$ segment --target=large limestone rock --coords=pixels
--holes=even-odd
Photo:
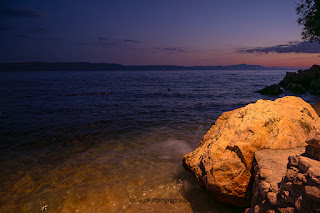
[[[201,185],[214,195],[216,199],[222,202],[238,206],[249,206],[251,197],[251,191],[252,183],[251,179],[252,173],[252,164],[255,152],[262,149],[286,149],[306,146],[305,141],[308,135],[311,131],[320,127],[320,122],[319,117],[311,106],[300,98],[296,97],[284,97],[274,101],[264,100],[260,100],[253,104],[228,112],[223,113],[203,138],[198,148],[184,157],[184,164],[195,176]]]

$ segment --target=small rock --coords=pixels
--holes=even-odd
[[[297,198],[299,199],[296,199],[295,203],[295,207],[296,209],[299,213],[302,212],[303,212],[302,204],[303,198],[302,200],[302,195],[301,195]]]
[[[305,194],[301,195],[296,199],[295,203],[295,207],[297,211],[297,212],[302,213],[310,212],[314,212],[315,211],[311,211],[311,206],[315,205],[314,204],[314,202],[305,195],[303,195]]]
[[[264,212],[264,208],[263,210],[262,205],[256,205],[253,210],[253,213],[260,213]]]
[[[319,203],[320,201],[320,189],[318,187],[314,186],[306,186],[305,188],[305,192],[308,197],[312,200]]]
[[[263,197],[266,197],[267,194],[270,190],[270,185],[269,183],[265,181],[261,181],[260,185],[259,183],[259,188],[260,192]]]
[[[261,169],[260,171],[260,175],[262,179],[267,179],[267,177],[271,176],[273,172],[272,169]]]
[[[306,148],[306,155],[312,158],[314,158],[318,160],[320,160],[320,130],[319,129],[311,131],[306,140],[306,143],[309,144]]]
[[[317,160],[320,160],[320,148],[309,145],[307,147],[306,145],[306,150],[305,152],[307,156],[313,158]]]
[[[277,210],[281,213],[292,213],[296,210],[292,207],[285,207],[283,208],[278,208]]]
[[[277,204],[277,194],[273,192],[269,192],[268,194],[267,192],[267,197],[269,201],[272,206],[276,206]]]
[[[294,179],[293,182],[294,186],[296,190],[300,191],[302,190],[304,185],[307,181],[307,180],[304,174],[301,173],[297,173],[297,174]]]
[[[290,192],[294,191],[293,190],[292,182],[286,182],[282,185],[282,189],[286,190]]]
[[[290,166],[292,166],[297,167],[298,165],[298,156],[290,156],[288,157],[289,165]]]
[[[251,208],[247,208],[245,211],[245,213],[264,213],[265,211],[262,205],[260,203],[259,205],[255,205],[255,206]]]
[[[308,175],[315,183],[320,185],[320,167],[310,167],[308,170],[307,175],[308,173]]]
[[[307,181],[305,174],[299,173],[297,173],[296,178],[296,180],[302,181],[304,183],[308,182]]]
[[[290,192],[285,190],[282,191],[281,199],[282,197],[282,202],[285,203],[290,203],[294,204],[294,200],[293,199],[290,195]]]
[[[286,173],[285,177],[287,181],[293,181],[294,179],[294,178],[298,172],[299,170],[297,168],[293,167],[294,168],[289,168]]]
[[[318,129],[316,130],[314,130],[310,132],[308,136],[307,135],[306,143],[314,147],[316,147],[320,148],[320,130]]]
[[[298,165],[299,169],[300,169],[304,172],[308,172],[307,171],[312,164],[311,165],[310,158],[304,157],[303,156],[299,157],[299,159]]]
[[[255,92],[258,93],[268,95],[278,95],[282,93],[283,93],[283,91],[278,84],[273,84],[275,85],[267,86],[263,89]]]

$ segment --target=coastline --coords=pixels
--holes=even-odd
[[[274,71],[262,72],[253,71],[241,72],[236,71],[216,72],[204,72],[188,71],[188,75],[194,78],[185,78],[186,73],[181,71],[170,72],[165,75],[159,72],[129,72],[125,75],[121,72],[78,72],[66,72],[62,75],[53,72],[25,73],[18,75],[14,73],[0,73],[4,95],[4,100],[1,119],[11,124],[3,127],[1,131],[10,133],[4,141],[8,141],[8,147],[14,150],[22,150],[26,155],[20,159],[10,157],[9,152],[1,158],[9,159],[3,179],[5,183],[3,191],[7,197],[1,196],[0,209],[38,209],[47,205],[50,211],[66,210],[103,209],[107,211],[144,211],[150,209],[161,209],[168,210],[178,208],[187,212],[209,211],[216,208],[224,212],[241,212],[238,208],[218,203],[201,190],[194,177],[185,173],[180,164],[184,154],[196,147],[212,122],[208,122],[225,112],[266,97],[254,92],[263,85],[281,80],[286,71]],[[319,103],[320,112],[320,99],[305,95],[306,102]],[[172,203],[157,203],[159,199],[177,199]],[[22,138],[25,144],[11,148],[9,144],[19,142]],[[32,155],[27,152],[36,152],[40,155]]]

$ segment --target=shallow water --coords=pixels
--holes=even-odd
[[[261,95],[253,92],[267,85],[279,82],[284,76],[286,71],[277,70],[273,71],[137,71],[47,72],[0,72],[0,138],[1,181],[0,212],[185,212],[238,212],[242,210],[215,202],[198,185],[191,174],[182,167],[183,156],[196,148],[202,137],[222,112],[232,110],[262,98],[273,99],[277,97]],[[317,97],[305,95],[304,99],[309,102],[317,102]]]

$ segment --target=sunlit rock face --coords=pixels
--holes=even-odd
[[[246,209],[244,213],[265,212],[290,212],[307,213],[320,212],[320,161],[316,159],[315,160],[313,155],[310,156],[305,147],[299,147],[299,148],[284,150],[271,150],[269,149],[261,150],[255,153],[254,168],[254,176],[253,197],[251,201],[251,208]],[[318,140],[318,135],[319,131],[315,130],[310,133],[307,139],[307,143],[315,144]],[[314,150],[319,148],[313,146]]]
[[[184,164],[195,176],[200,184],[210,192],[211,192],[216,199],[222,202],[242,207],[250,205],[252,186],[252,164],[255,152],[262,149],[286,149],[306,146],[305,140],[311,131],[320,127],[320,122],[319,117],[312,107],[300,98],[287,96],[274,101],[266,100],[259,100],[255,103],[232,111],[223,113],[203,138],[198,148],[192,152],[184,156]]]

